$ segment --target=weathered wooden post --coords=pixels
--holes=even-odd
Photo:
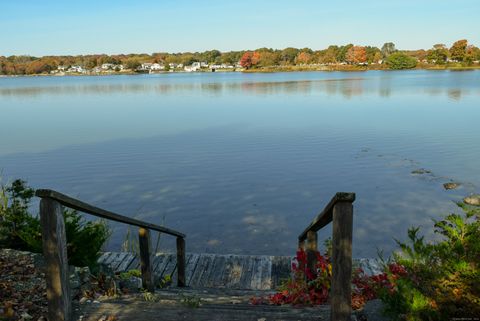
[[[317,255],[316,255],[318,248],[317,237],[317,233],[314,231],[309,230],[307,233],[306,256],[307,254],[307,267],[314,277],[316,276],[316,269],[315,267],[317,263]]]
[[[305,250],[305,241],[303,240],[299,240],[298,245],[298,250]]]
[[[63,209],[60,203],[50,198],[43,198],[40,202],[40,219],[42,230],[43,252],[45,260],[46,266],[45,274],[46,278],[48,309],[48,321],[70,321],[72,311],[69,284],[69,270],[66,245],[66,235],[63,214]]]
[[[176,239],[177,255],[177,283],[178,287],[185,287],[186,283],[185,274],[185,267],[186,263],[185,250],[185,241],[183,237],[177,237]]]
[[[332,288],[331,321],[351,321],[351,286],[352,264],[352,238],[353,208],[352,201],[345,201],[341,200],[333,206],[333,215],[332,262],[332,268],[333,272],[332,279]]]
[[[139,240],[140,258],[140,262],[142,277],[143,288],[153,293],[155,290],[152,265],[150,254],[150,230],[143,228],[139,228]]]

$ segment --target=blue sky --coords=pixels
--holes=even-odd
[[[380,46],[385,42],[392,41],[401,49],[429,48],[436,43],[444,43],[449,46],[456,40],[464,38],[480,47],[480,0],[443,1],[421,0],[362,0],[325,1],[303,0],[249,0],[237,1],[203,0],[186,0],[138,1],[130,0],[102,1],[6,0],[1,3],[0,34],[0,55],[26,54],[39,56],[48,55],[103,53],[138,53],[198,51],[217,49],[222,51],[252,49],[261,47],[284,48],[289,46],[322,49],[331,44],[345,44],[349,43]]]

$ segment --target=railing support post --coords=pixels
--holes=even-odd
[[[316,276],[316,268],[315,268],[317,261],[317,256],[316,254],[318,249],[317,238],[317,233],[314,231],[308,231],[307,234],[306,254],[307,256],[307,267],[314,277]]]
[[[63,215],[63,209],[60,203],[52,199],[45,198],[40,201],[40,219],[42,230],[42,240],[43,252],[46,264],[46,268],[45,272],[46,280],[48,308],[48,320],[53,321],[70,321],[72,311],[69,284],[69,270],[66,246],[66,238],[65,225]]]
[[[178,287],[185,287],[186,285],[185,272],[186,259],[185,254],[185,239],[181,237],[177,237],[176,241],[177,253],[177,283]]]
[[[352,235],[353,213],[353,206],[351,202],[337,202],[333,208],[333,217],[332,260],[332,268],[333,272],[332,279],[331,321],[351,321],[351,286],[352,264]]]
[[[152,293],[154,293],[155,289],[153,278],[152,264],[150,254],[150,232],[148,229],[140,228],[139,231],[139,240],[140,258],[140,262],[142,277],[143,288],[147,290]]]
[[[298,246],[298,250],[305,250],[305,241],[303,240],[300,241],[299,239]]]

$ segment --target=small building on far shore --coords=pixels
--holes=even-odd
[[[115,68],[115,64],[109,63],[105,63],[101,65],[101,69],[104,70],[113,70]]]
[[[154,63],[150,66],[150,70],[154,71],[158,71],[166,69],[165,68],[165,66],[158,63]]]

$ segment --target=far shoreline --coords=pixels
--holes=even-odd
[[[0,75],[0,78],[34,77],[63,77],[74,76],[79,77],[83,76],[88,77],[117,76],[154,75],[177,74],[188,74],[211,73],[275,73],[298,72],[360,72],[375,71],[396,72],[417,70],[436,71],[469,71],[480,70],[480,65],[468,66],[424,66],[408,69],[400,69],[398,70],[386,68],[381,66],[376,67],[350,66],[338,65],[333,67],[326,66],[322,66],[322,68],[314,67],[297,66],[279,67],[268,67],[251,69],[233,70],[218,70],[212,71],[208,69],[190,72],[184,71],[165,71],[149,73],[128,71],[128,72],[89,73],[56,73],[28,74],[6,75]]]

